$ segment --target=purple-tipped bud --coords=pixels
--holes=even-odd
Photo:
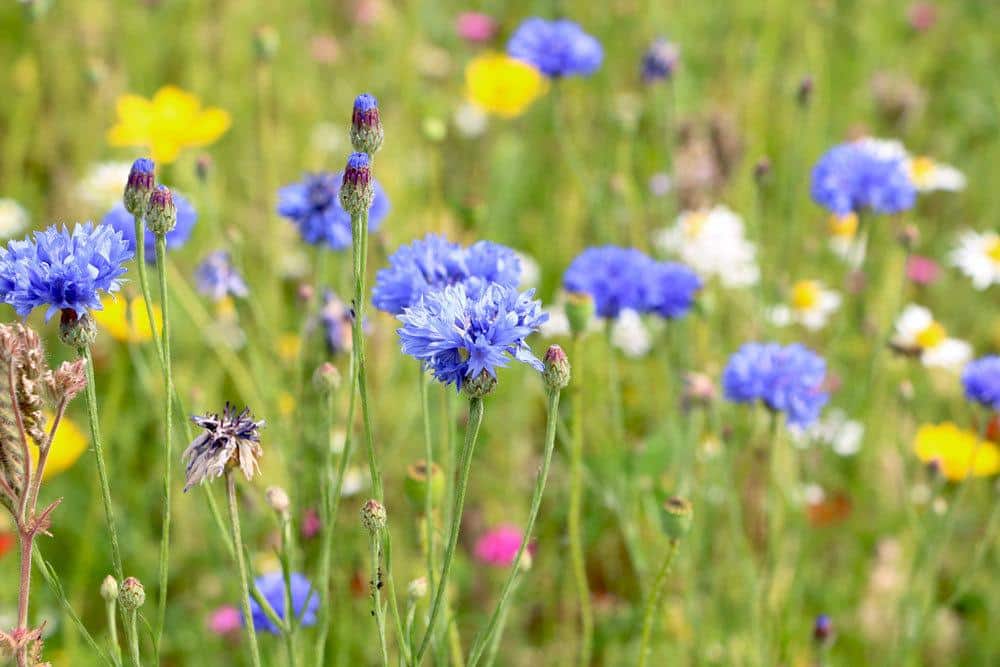
[[[812,76],[806,75],[801,80],[796,92],[796,97],[798,104],[802,107],[807,107],[811,100],[814,89],[814,80]]]
[[[164,236],[175,228],[177,221],[177,211],[171,191],[165,185],[158,185],[151,195],[146,213],[146,226],[155,236]]]
[[[544,357],[544,364],[543,377],[545,384],[549,391],[560,391],[565,388],[569,384],[571,377],[571,366],[565,351],[558,345],[553,344],[548,349]]]
[[[155,186],[155,164],[151,159],[141,158],[134,161],[129,173],[123,196],[123,202],[126,210],[134,216],[141,216],[145,214],[150,198]]]
[[[384,131],[376,98],[370,94],[365,93],[358,96],[355,100],[353,108],[350,135],[353,147],[357,151],[369,154],[373,154],[379,150],[384,138]]]
[[[670,80],[678,65],[680,54],[679,48],[674,44],[663,38],[659,38],[649,47],[642,60],[641,72],[643,81],[648,84],[660,80]]]
[[[387,519],[387,515],[385,507],[376,499],[370,499],[363,504],[360,513],[361,521],[363,526],[372,534],[378,534],[386,527]]]
[[[143,606],[145,599],[144,587],[138,579],[134,577],[128,577],[122,583],[119,593],[119,601],[122,607],[128,611],[133,611]]]
[[[89,314],[78,315],[73,309],[66,308],[61,311],[61,316],[59,334],[60,340],[69,347],[75,350],[86,348],[93,344],[97,336],[97,324]]]
[[[820,614],[815,620],[813,631],[813,637],[815,641],[821,644],[826,644],[832,639],[833,633],[833,626],[831,618],[825,614]]]
[[[339,195],[342,207],[353,217],[367,213],[371,206],[374,199],[374,185],[371,172],[371,163],[368,154],[361,152],[354,152],[348,158]]]

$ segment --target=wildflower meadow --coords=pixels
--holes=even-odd
[[[0,403],[0,661],[20,666],[657,666],[1000,665],[1000,205],[993,168],[1000,160],[1000,4],[980,0],[798,0],[706,2],[509,2],[145,0],[6,0],[0,7]]]

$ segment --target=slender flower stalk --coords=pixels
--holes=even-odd
[[[448,540],[443,556],[441,573],[438,579],[438,587],[433,600],[426,630],[413,661],[413,665],[419,665],[428,648],[435,629],[436,620],[440,612],[445,595],[459,532],[473,456],[484,414],[484,398],[472,397],[469,403],[469,416],[463,448],[459,456],[461,461],[459,474],[455,490]]]
[[[225,472],[230,525],[232,532],[234,552],[240,579],[240,597],[248,639],[252,667],[261,667],[261,661],[249,598],[250,585],[241,532],[236,493],[234,470],[230,469]]]
[[[649,651],[649,642],[652,634],[653,620],[659,606],[664,586],[678,548],[679,539],[673,538],[669,540],[667,554],[657,575],[652,588],[648,595],[643,615],[643,621],[639,651],[637,663],[638,667],[645,667]]]
[[[358,215],[352,215],[354,285],[352,347],[354,353],[355,379],[360,401],[365,441],[372,487],[373,497],[381,501],[383,497],[382,482],[375,451],[372,421],[367,389],[367,364],[363,326],[364,308],[366,297],[365,283],[368,227],[368,215],[366,211]]]
[[[164,234],[156,233],[156,252],[163,324],[162,343],[162,363],[165,391],[163,406],[164,412],[165,466],[163,476],[163,513],[160,555],[157,617],[155,644],[159,647],[165,623],[167,592],[169,577],[169,565],[172,489],[172,470],[174,457],[172,444],[173,398],[175,392],[172,373],[170,319],[166,272],[166,242]],[[137,262],[140,266],[144,264],[141,253]]]
[[[573,420],[570,455],[570,494],[568,516],[569,547],[573,574],[576,584],[580,617],[580,651],[578,664],[584,667],[590,664],[593,623],[593,618],[581,531],[581,520],[583,485],[583,397],[582,336],[578,334],[573,337],[573,356],[576,367],[577,382],[573,395]]]
[[[425,454],[425,468],[424,519],[426,551],[427,583],[427,589],[432,599],[434,595],[434,577],[435,573],[434,560],[435,555],[433,494],[431,490],[431,477],[434,469],[433,462],[433,449],[431,425],[428,401],[428,379],[425,374],[422,364],[418,364],[418,379],[424,436]]]

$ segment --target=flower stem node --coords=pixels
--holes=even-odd
[[[107,602],[112,602],[117,600],[119,596],[119,588],[117,580],[109,573],[102,582],[100,588],[100,596]]]
[[[175,228],[177,221],[177,209],[171,191],[165,185],[158,185],[151,195],[146,213],[146,226],[157,236],[164,236]]]
[[[128,577],[122,583],[119,598],[122,608],[128,611],[132,611],[141,608],[145,601],[145,593],[144,588],[140,581],[134,577]]]
[[[90,315],[85,313],[80,317],[74,309],[62,309],[61,316],[59,334],[61,342],[75,350],[86,348],[93,344],[97,336],[97,324]]]
[[[352,145],[356,151],[372,155],[380,149],[384,138],[384,131],[376,98],[372,94],[365,93],[360,95],[355,99],[353,108],[350,135]]]
[[[685,499],[674,496],[667,499],[661,506],[661,525],[664,532],[671,539],[679,539],[685,536],[689,530],[692,520],[693,511],[691,503]]]
[[[360,514],[362,525],[373,535],[380,533],[386,527],[387,521],[387,514],[384,505],[375,499],[370,499],[362,505]]]
[[[559,345],[553,344],[548,349],[544,358],[544,366],[543,377],[545,384],[549,391],[559,391],[567,387],[570,382],[571,376],[571,365],[565,352]]]
[[[467,378],[462,388],[466,395],[471,399],[481,399],[491,394],[494,390],[497,384],[497,379],[484,370],[477,376],[471,378]]]
[[[339,194],[341,205],[351,216],[359,216],[368,212],[374,200],[375,193],[371,170],[371,162],[368,154],[361,152],[355,152],[348,157]]]
[[[145,214],[151,195],[155,187],[155,166],[153,161],[147,158],[141,158],[134,161],[129,173],[123,196],[123,202],[127,211],[134,216],[141,216]]]
[[[567,296],[565,307],[565,311],[571,332],[574,337],[583,335],[588,329],[595,314],[595,303],[593,297],[587,293],[579,292],[570,292]]]
[[[413,504],[415,508],[422,510],[426,505],[428,492],[433,506],[438,506],[443,497],[445,488],[445,480],[443,470],[436,464],[431,462],[429,472],[426,460],[422,459],[407,467],[407,475],[404,482],[404,490],[407,497]]]
[[[317,392],[324,395],[336,392],[340,388],[342,379],[338,370],[331,362],[325,362],[316,369],[313,375],[313,385]]]
[[[290,508],[290,500],[288,494],[283,488],[276,486],[272,486],[267,488],[265,495],[268,505],[278,514],[282,516],[287,516]]]

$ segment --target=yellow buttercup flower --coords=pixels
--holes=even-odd
[[[280,334],[277,343],[277,352],[280,359],[285,362],[293,362],[298,356],[301,349],[301,340],[298,335],[291,333]]]
[[[467,94],[470,101],[489,113],[509,118],[519,115],[533,102],[548,89],[547,79],[535,68],[529,64],[503,54],[488,53],[476,57],[467,65],[465,73]]]
[[[979,441],[976,433],[961,429],[951,421],[938,424],[928,424],[921,426],[916,435],[913,447],[918,458],[925,463],[936,462],[942,474],[949,480],[960,481],[968,477],[981,477],[993,475],[1000,471],[1000,447],[989,441]]]
[[[144,299],[140,297],[129,299],[123,296],[114,297],[106,295],[102,300],[103,309],[91,313],[98,325],[105,329],[113,338],[121,342],[131,342],[136,343],[149,341],[152,337],[152,331],[150,327]],[[153,315],[158,329],[162,330],[162,314],[160,308],[153,304]]]
[[[207,146],[215,142],[231,126],[231,117],[227,111],[213,107],[203,108],[198,97],[175,86],[169,85],[159,89],[150,100],[130,93],[119,97],[116,104],[117,122],[107,133],[108,142],[113,146],[140,146],[148,149],[153,160],[160,163],[170,163],[176,160],[183,148]]]
[[[70,468],[80,457],[87,448],[88,439],[77,425],[65,415],[61,420],[47,460],[42,479],[47,480]],[[36,447],[31,447],[30,452],[34,466],[38,465],[38,452]],[[52,415],[48,415],[47,423],[51,425]]]

